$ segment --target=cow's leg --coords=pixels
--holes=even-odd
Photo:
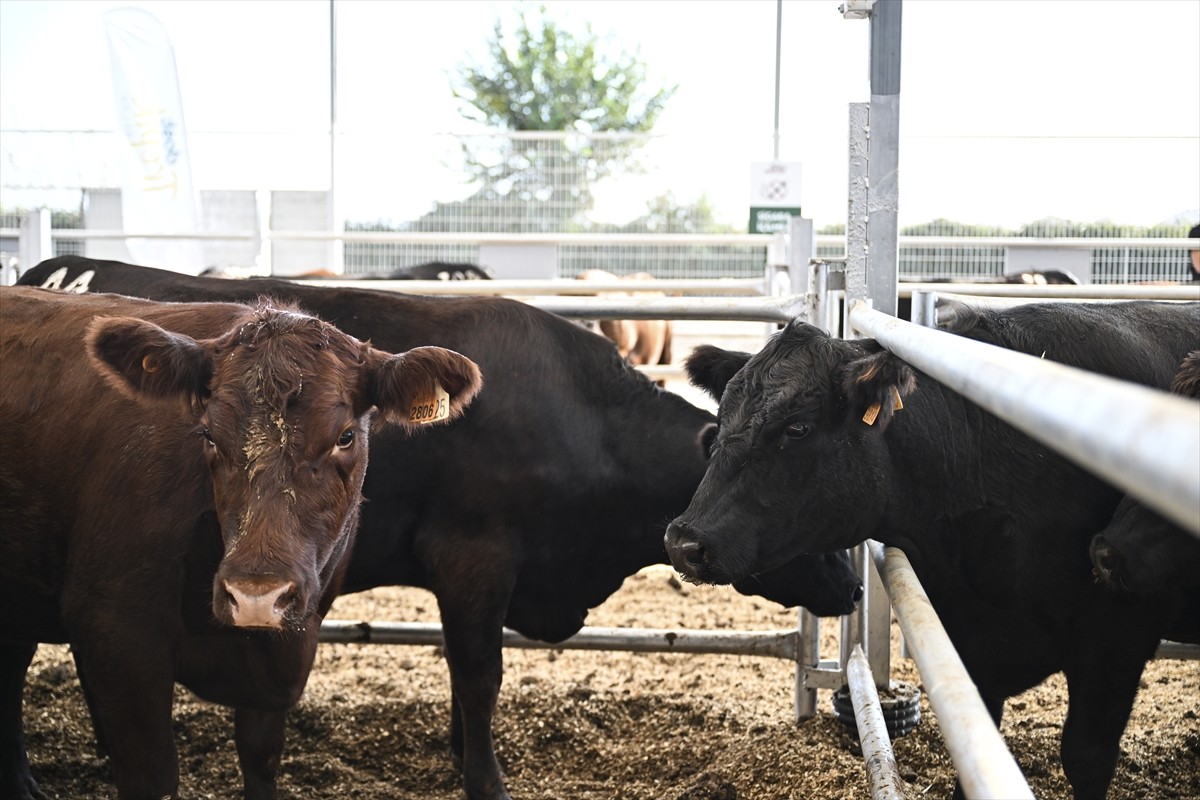
[[[0,647],[0,797],[18,800],[44,800],[45,796],[39,789],[31,774],[24,734],[22,713],[24,684],[27,670],[37,649],[37,643],[2,643]]]
[[[235,739],[240,763],[244,779],[246,800],[275,800],[277,776],[281,761],[285,735],[286,711],[267,711],[242,707],[235,710]]]
[[[173,672],[167,648],[144,641],[124,640],[118,643],[110,640],[97,648],[80,645],[80,657],[76,659],[82,682],[89,687],[97,728],[104,732],[119,800],[176,797],[179,777],[178,760],[172,731]]]
[[[502,773],[495,755],[492,733],[492,720],[502,681],[502,632],[504,612],[507,606],[507,591],[502,601],[491,591],[477,593],[478,585],[471,585],[468,591],[472,596],[460,598],[438,594],[445,641],[445,653],[451,677],[452,703],[451,747],[460,755],[465,790],[469,800],[509,800]]]
[[[72,652],[81,689],[89,712],[89,716],[92,722],[93,733],[95,738],[95,747],[97,759],[108,759],[108,750],[104,734],[99,724],[93,694],[85,678],[86,670],[80,667],[78,651],[72,648]]]
[[[1105,653],[1092,663],[1064,670],[1068,685],[1068,712],[1063,726],[1061,753],[1064,772],[1073,789],[1076,800],[1104,800],[1113,777],[1119,752],[1119,743],[1131,713],[1145,661],[1114,658],[1112,653]]]

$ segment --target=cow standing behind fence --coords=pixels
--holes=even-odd
[[[692,380],[720,399],[719,426],[708,470],[687,511],[668,526],[667,547],[674,566],[690,580],[724,583],[803,552],[817,552],[874,539],[905,551],[997,725],[1005,700],[1060,670],[1067,676],[1071,701],[1062,736],[1062,764],[1079,800],[1095,800],[1106,795],[1142,669],[1180,613],[1178,599],[1119,597],[1093,582],[1087,542],[1108,521],[1121,496],[1117,489],[910,366],[869,339],[842,342],[801,321],[791,323],[754,356],[704,347],[686,365]],[[1200,327],[1200,304],[1141,303],[1035,304],[1000,310],[958,309],[955,334],[1141,384],[1166,388],[1185,353],[1196,348]]]
[[[170,714],[176,681],[202,698],[235,707],[235,737],[248,799],[274,798],[286,711],[300,699],[316,650],[319,625],[341,585],[358,521],[372,414],[410,428],[427,404],[443,402],[439,420],[458,417],[481,384],[477,366],[457,353],[429,346],[393,357],[289,306],[157,303],[109,295],[74,295],[22,287],[0,289],[0,587],[0,796],[25,800],[40,796],[24,748],[21,687],[38,642],[70,642],[100,746],[107,751],[120,798],[173,798],[180,780]]]
[[[1091,541],[1090,552],[1097,580],[1115,590],[1153,597],[1183,594],[1185,607],[1178,621],[1166,634],[1175,641],[1200,644],[1200,539],[1130,495],[1123,498],[1107,527]],[[1183,360],[1171,386],[1172,392],[1200,401],[1200,350],[1195,350]],[[1200,424],[1200,402],[1196,418]]]

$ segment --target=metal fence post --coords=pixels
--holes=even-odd
[[[819,642],[820,626],[819,617],[802,607],[798,612],[798,655],[795,667],[794,715],[796,723],[814,717],[817,712],[817,689],[809,685],[806,679],[807,671],[806,667],[817,667],[820,662]]]
[[[51,233],[52,214],[48,209],[40,207],[30,209],[21,224],[19,238],[19,248],[20,270],[24,271],[49,258],[54,255]]]

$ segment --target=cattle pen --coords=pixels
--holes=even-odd
[[[874,319],[897,334],[932,336],[920,349],[934,353],[948,340],[945,334],[932,331],[912,332],[919,329],[889,315],[852,305],[850,288],[860,279],[854,272],[862,266],[849,260],[845,274],[827,270],[830,264],[814,260],[806,251],[802,230],[791,237],[798,245],[789,250],[788,265],[772,265],[756,297],[710,298],[656,298],[639,300],[527,295],[522,299],[565,316],[588,318],[614,317],[761,320],[763,331],[796,318],[811,319],[838,333],[849,330],[851,325],[869,327]],[[798,662],[798,714],[806,715],[805,704],[816,688],[836,688],[849,681],[862,688],[862,660],[855,657],[855,669],[848,669],[849,657],[835,662],[812,662],[810,655],[816,651],[807,645],[807,633],[785,636],[783,643],[768,644],[756,649],[736,640],[729,631],[718,631],[719,645],[708,641],[709,631],[650,630],[629,640],[626,629],[596,631],[586,629],[570,643],[539,646],[569,649],[623,649],[686,652],[745,652],[791,659]],[[843,636],[843,646],[862,642],[866,649],[866,658],[877,683],[886,684],[889,668],[875,666],[883,649],[878,646],[881,632],[887,629],[876,621],[889,615],[886,595],[873,592],[859,613],[847,619],[848,636]],[[401,642],[407,634],[401,626],[391,630],[390,625],[352,623],[338,634],[337,641]],[[960,775],[988,774],[987,769],[975,769],[980,765],[1003,763],[1005,756],[980,759],[977,747],[959,748],[955,759]],[[1135,293],[1168,300],[1200,299],[1195,287],[1141,287]],[[1105,393],[1108,388],[1082,384],[1059,398],[1066,406]],[[1053,292],[1080,301],[1096,291],[1091,287],[1063,287]],[[429,644],[438,641],[439,631],[436,626],[415,630],[416,638],[410,643]],[[988,287],[942,284],[936,288],[962,295],[986,291]],[[944,679],[933,673],[921,675],[926,684],[949,685],[966,679],[961,673],[957,679]],[[1042,300],[1047,293],[1045,287],[1027,287],[1010,293]],[[410,292],[426,289],[439,294],[446,284],[423,287],[409,282],[394,288]],[[935,301],[914,303],[914,308],[932,322],[928,309],[939,310]],[[970,792],[975,796],[999,796],[1010,792],[993,788]],[[1168,645],[1161,654],[1179,658],[1189,651]],[[869,692],[853,691],[861,710],[863,702],[874,705]],[[967,724],[980,731],[995,730],[990,719]],[[1106,423],[1094,437],[1103,440],[1114,435]],[[925,648],[916,640],[927,637],[906,634],[906,641],[911,647]],[[578,286],[564,281],[561,287],[567,295],[579,291]],[[510,646],[525,646],[525,642],[512,635],[505,640]],[[878,758],[868,756],[869,763],[887,763],[886,755]],[[897,597],[897,615],[902,621],[906,616]],[[1134,406],[1141,405],[1142,399],[1135,393],[1129,402]],[[975,379],[987,390],[987,373]],[[664,288],[651,283],[639,288],[648,291]],[[974,743],[982,734],[970,733],[965,738]],[[1186,505],[1188,494],[1171,501]],[[710,287],[699,283],[692,290],[701,292]],[[1024,414],[1020,406],[1027,398],[1018,400],[1017,416]],[[775,632],[765,632],[766,637],[781,639]],[[811,286],[824,286],[824,291],[812,291]],[[597,639],[589,642],[587,637],[595,632]],[[735,294],[748,294],[743,286]],[[802,276],[795,284],[790,283],[794,276]],[[782,281],[783,273],[788,272],[788,282]],[[485,285],[471,287],[476,293]],[[931,662],[954,659],[927,659]],[[1168,449],[1178,446],[1172,440]],[[806,285],[810,291],[798,291]],[[1120,452],[1118,441],[1112,444]],[[330,632],[337,627],[331,621]],[[876,580],[871,572],[872,586]]]
[[[801,318],[843,337],[859,331],[1029,435],[1061,448],[1067,457],[1148,503],[1200,537],[1200,430],[1195,423],[1196,403],[1011,353],[995,353],[936,329],[939,297],[1006,298],[1022,301],[1063,298],[1083,302],[1135,297],[1163,300],[1200,300],[1200,287],[990,286],[957,283],[896,286],[896,229],[899,84],[899,2],[872,12],[871,103],[850,106],[850,176],[846,267],[816,259],[811,223],[799,219],[769,247],[766,277],[761,280],[654,281],[635,286],[590,284],[585,292],[654,292],[707,295],[702,297],[608,298],[578,296],[586,290],[567,281],[424,282],[373,282],[372,288],[410,293],[508,295],[565,317],[577,319],[657,319],[761,322],[763,332]],[[904,798],[877,691],[891,687],[890,638],[893,613],[903,632],[966,796],[974,798],[1034,797],[1028,783],[993,722],[904,553],[871,540],[855,550],[867,593],[857,612],[843,619],[838,660],[820,658],[818,618],[802,610],[794,630],[747,630],[587,627],[563,643],[536,642],[506,629],[502,640],[505,647],[734,654],[784,659],[795,663],[794,718],[815,716],[817,690],[850,689],[872,799]],[[441,645],[442,629],[439,624],[329,619],[321,625],[321,642],[368,644]],[[1156,655],[1161,658],[1200,659],[1200,647],[1163,641]],[[915,325],[895,315],[898,298],[911,298]],[[281,231],[271,238],[301,240],[308,234]],[[50,251],[47,219],[40,250]],[[655,377],[678,377],[671,369],[650,373]],[[848,2],[843,8],[870,8],[870,3]],[[131,236],[114,230],[112,238]]]

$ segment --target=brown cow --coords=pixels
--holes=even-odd
[[[286,714],[301,694],[315,654],[319,626],[341,584],[357,523],[373,408],[383,420],[414,428],[417,420],[448,420],[460,415],[481,384],[477,365],[455,352],[429,346],[391,356],[307,314],[260,299],[256,305],[159,303],[109,295],[72,295],[18,287],[0,289],[0,698],[0,797],[41,798],[24,753],[20,692],[37,642],[69,642],[121,799],[174,797],[180,778],[170,722],[175,681],[206,699],[235,707],[235,736],[248,798],[274,798]]]
[[[669,365],[672,359],[671,344],[672,334],[671,323],[667,320],[600,320],[599,325],[600,332],[614,342],[622,358],[632,365]],[[619,276],[605,270],[589,269],[577,275],[577,280],[626,280],[631,281],[654,280],[654,275],[642,272]],[[609,296],[634,296],[629,293],[608,293]],[[637,293],[641,296],[662,296],[649,293]]]

